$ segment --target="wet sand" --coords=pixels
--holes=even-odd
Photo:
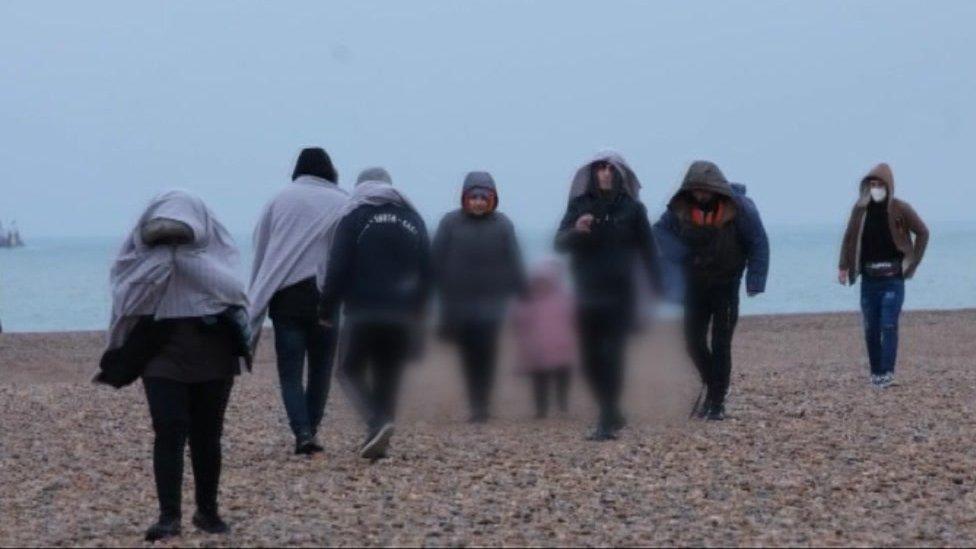
[[[976,540],[976,310],[947,312],[914,312],[904,315],[897,386],[882,391],[870,387],[857,314],[751,317],[742,319],[736,340],[729,420],[719,423],[688,422],[684,417],[698,387],[673,325],[662,325],[634,342],[627,393],[630,424],[618,441],[595,445],[582,440],[592,412],[579,376],[574,380],[573,409],[569,415],[533,421],[526,380],[513,375],[508,348],[500,365],[496,421],[486,426],[468,426],[454,354],[434,343],[425,361],[411,368],[402,399],[402,418],[389,458],[370,465],[353,454],[364,433],[335,383],[322,435],[327,452],[311,459],[293,456],[267,336],[254,374],[238,378],[227,415],[221,505],[234,533],[225,538],[197,534],[188,521],[193,509],[189,461],[184,488],[184,534],[179,545],[972,545]],[[138,384],[119,391],[88,384],[101,351],[101,333],[0,334],[0,545],[137,545],[156,512],[151,467],[151,431],[144,397]]]

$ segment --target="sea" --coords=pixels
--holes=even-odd
[[[26,235],[26,247],[0,250],[0,321],[4,332],[43,332],[105,329],[109,320],[111,301],[108,283],[110,266],[123,238],[68,237],[31,239]],[[859,308],[858,288],[838,285],[836,268],[842,227],[812,226],[767,226],[771,244],[771,266],[767,292],[761,296],[742,300],[741,313],[745,315],[855,311]],[[930,245],[921,268],[907,286],[905,308],[917,310],[976,308],[976,222],[933,225]],[[526,261],[530,264],[552,254],[552,233],[519,234]],[[241,250],[240,274],[246,280],[251,260],[250,237],[242,235],[235,238]]]

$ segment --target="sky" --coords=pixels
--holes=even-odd
[[[489,170],[499,184],[500,206],[522,231],[552,231],[565,208],[569,181],[576,168],[596,151],[610,147],[622,153],[639,175],[650,216],[657,218],[691,160],[717,161],[730,180],[746,183],[769,225],[843,224],[861,178],[877,161],[893,165],[898,193],[932,223],[972,220],[969,198],[976,188],[965,165],[976,144],[976,2],[837,1],[591,2],[552,1],[330,2],[28,2],[0,1],[0,220],[17,219],[25,236],[117,236],[127,231],[151,196],[173,186],[198,192],[233,233],[249,233],[263,204],[288,182],[296,155],[303,146],[320,145],[330,153],[348,190],[363,167],[385,165],[431,223],[458,204],[460,183],[468,170]]]

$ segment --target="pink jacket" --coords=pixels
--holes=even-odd
[[[528,297],[516,304],[513,310],[513,322],[519,358],[517,372],[526,374],[571,368],[577,360],[576,330],[573,297],[563,282],[559,263],[547,262],[530,275]]]

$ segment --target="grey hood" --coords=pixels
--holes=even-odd
[[[409,199],[400,191],[393,186],[391,175],[382,167],[373,167],[362,171],[357,179],[357,183],[349,200],[342,210],[341,217],[344,217],[358,208],[365,205],[380,206],[388,204],[396,204],[416,211]]]
[[[606,150],[598,153],[588,161],[577,169],[571,183],[570,200],[580,196],[590,191],[591,183],[591,166],[597,162],[607,162],[615,167],[622,181],[622,191],[626,192],[633,199],[638,199],[641,184],[637,176],[620,154],[611,150]]]

